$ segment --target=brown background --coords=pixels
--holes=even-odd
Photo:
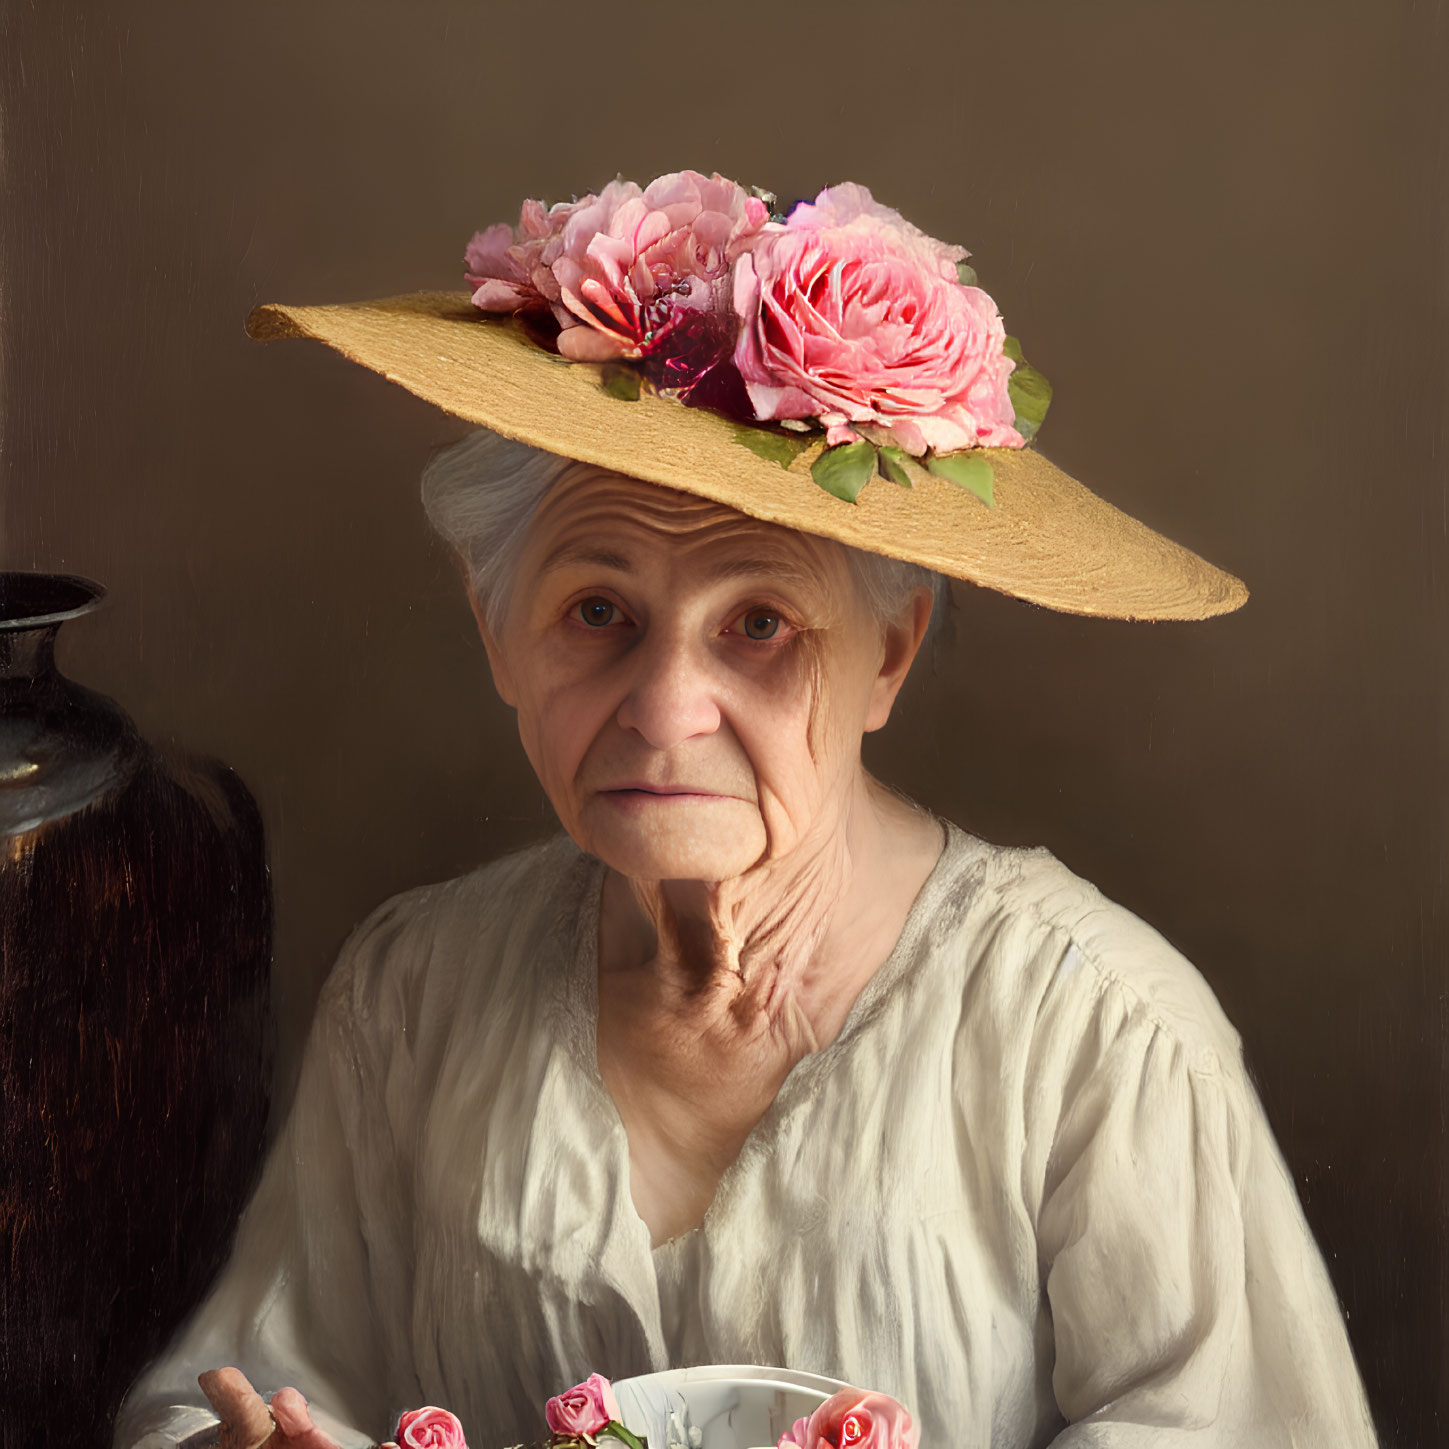
[[[83,571],[111,587],[109,609],[66,630],[68,671],[121,699],[148,734],[225,757],[251,785],[267,817],[278,903],[276,986],[284,1096],[316,991],[344,932],[380,898],[539,837],[551,821],[484,672],[461,594],[415,503],[418,468],[459,426],[318,347],[249,345],[241,322],[256,300],[334,300],[458,283],[461,246],[475,226],[516,216],[517,205],[692,164],[800,197],[842,178],[862,181],[932,234],[970,245],[984,283],[1057,391],[1045,451],[1109,498],[1247,579],[1255,595],[1241,615],[1199,626],[1128,626],[1060,617],[963,587],[953,630],[869,756],[884,777],[991,839],[1042,843],[1157,926],[1199,964],[1234,1019],[1339,1290],[1386,1444],[1440,1443],[1446,1404],[1445,890],[1446,300],[1446,8],[1436,3],[1109,3],[576,5],[5,1],[0,63],[4,184],[0,263],[0,565]]]

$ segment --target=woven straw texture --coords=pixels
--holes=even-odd
[[[604,392],[597,366],[567,363],[532,343],[512,322],[483,317],[462,293],[421,293],[344,305],[258,307],[247,322],[253,338],[312,337],[454,415],[548,451],[719,502],[757,518],[914,562],[1055,610],[1124,619],[1202,619],[1243,605],[1248,592],[1240,581],[1109,505],[1033,450],[987,449],[995,474],[994,506],[914,465],[910,490],[876,478],[853,505],[823,492],[809,474],[818,445],[799,455],[788,470],[753,453],[735,439],[737,423],[648,393],[629,403]]]

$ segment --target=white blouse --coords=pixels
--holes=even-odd
[[[596,1070],[597,934],[603,867],[564,838],[384,904],[352,937],[323,990],[291,1115],[244,1218],[232,1259],[201,1309],[133,1389],[117,1425],[117,1446],[162,1445],[202,1421],[197,1372],[234,1363],[263,1391],[295,1383],[346,1446],[386,1438],[402,1408],[439,1403],[459,1414],[474,1449],[542,1438],[544,1400],[596,1370],[613,1379],[696,1363],[754,1363],[812,1371],[894,1394],[917,1416],[924,1447],[1372,1446],[1373,1432],[1335,1298],[1228,1023],[1201,977],[1156,932],[1041,851],[995,848],[951,827],[944,853],[912,908],[897,946],[860,995],[836,1041],[797,1064],[723,1179],[702,1226],[656,1249],[630,1198],[626,1133]]]

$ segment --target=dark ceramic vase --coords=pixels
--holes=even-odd
[[[63,622],[93,609],[104,591],[85,580],[59,575],[0,573],[0,1447],[109,1446],[112,1420],[125,1389],[195,1304],[224,1259],[238,1213],[256,1173],[267,1106],[271,900],[261,821],[254,801],[235,774],[217,762],[165,759],[142,740],[117,704],[68,680],[54,667],[54,637]]]

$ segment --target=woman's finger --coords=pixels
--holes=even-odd
[[[271,1414],[282,1434],[288,1449],[340,1449],[336,1442],[312,1421],[304,1396],[295,1388],[287,1387],[277,1391],[271,1399]]]
[[[197,1381],[221,1420],[220,1449],[260,1449],[272,1435],[275,1427],[267,1406],[243,1374],[233,1366],[204,1372]]]

